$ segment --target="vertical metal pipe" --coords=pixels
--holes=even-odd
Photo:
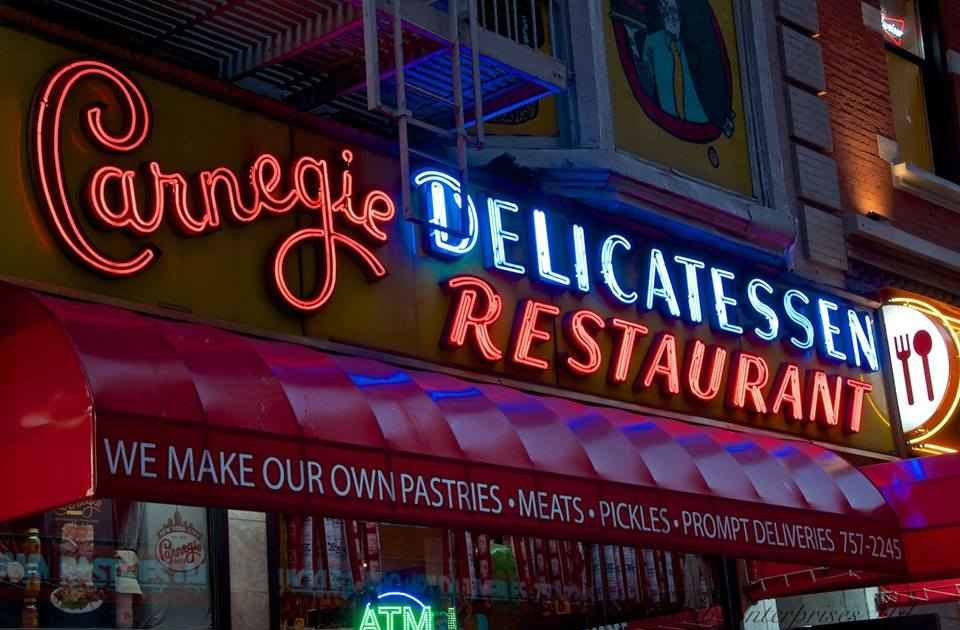
[[[546,36],[549,36],[550,40],[550,45],[549,49],[551,56],[557,58],[557,43],[556,30],[554,22],[554,0],[546,0],[548,7],[548,19],[546,27]]]
[[[450,36],[452,44],[451,55],[454,98],[454,110],[457,138],[456,150],[459,173],[462,185],[465,189],[467,176],[466,143],[461,64],[461,45],[458,12],[459,14],[459,0],[450,0],[449,12],[450,20]]]
[[[477,3],[483,0],[467,0],[469,4],[471,59],[473,86],[475,127],[477,144],[482,147],[485,138],[483,104],[483,93],[482,78],[480,74],[480,28],[477,17]]]
[[[409,112],[407,106],[405,78],[405,57],[403,47],[403,34],[402,17],[400,11],[400,0],[394,0],[393,23],[393,35],[396,89],[396,104],[398,115],[398,131],[400,166],[401,182],[401,209],[404,217],[410,217],[412,213],[410,184],[410,159],[408,127]]]
[[[403,33],[402,18],[400,10],[400,0],[394,0],[393,21],[393,47],[395,66],[395,71],[397,110],[400,116],[405,118],[407,114],[406,97],[405,72],[405,59],[403,45]]]
[[[538,23],[537,6],[537,0],[530,0],[530,14],[532,38],[530,43],[530,47],[535,50],[540,49],[537,43],[538,39],[537,21]]]
[[[510,0],[510,4],[512,9],[513,27],[513,41],[520,43],[519,24],[519,18],[518,14],[519,10],[518,4],[518,0]]]
[[[367,101],[368,110],[373,111],[377,110],[381,105],[380,82],[378,34],[377,29],[376,0],[363,0],[362,10],[364,42],[364,53],[366,77]]]
[[[500,35],[499,14],[499,0],[493,0],[494,27],[492,30]]]

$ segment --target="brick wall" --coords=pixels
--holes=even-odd
[[[888,217],[896,227],[945,246],[960,250],[960,215],[893,188],[889,165],[878,153],[877,134],[895,139],[894,121],[889,99],[886,58],[882,34],[865,26],[860,0],[831,0],[819,2],[821,43],[826,74],[826,98],[831,110],[833,138],[833,156],[838,164],[843,208],[861,213],[874,212]],[[942,0],[947,46],[960,51],[960,1]],[[953,76],[954,86],[960,100],[960,84]],[[871,5],[878,8],[879,0],[870,0]]]

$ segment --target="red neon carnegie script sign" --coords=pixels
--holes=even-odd
[[[157,162],[146,163],[146,175],[109,165],[97,168],[90,177],[84,195],[92,218],[103,227],[128,232],[136,236],[147,236],[157,231],[165,221],[171,221],[182,235],[192,238],[220,230],[225,217],[242,226],[266,216],[281,215],[297,209],[309,210],[315,223],[294,232],[279,243],[270,265],[270,275],[283,302],[300,311],[315,311],[327,303],[336,289],[338,253],[345,248],[374,280],[387,275],[387,269],[369,246],[339,229],[337,218],[351,225],[374,246],[388,241],[384,226],[396,216],[395,204],[383,190],[370,190],[355,208],[352,176],[349,169],[354,157],[351,150],[341,151],[340,195],[334,199],[328,162],[305,155],[294,160],[285,179],[279,158],[266,152],[255,159],[245,179],[224,166],[199,172],[193,181],[177,171],[166,172]],[[86,78],[107,82],[116,92],[125,111],[125,127],[115,133],[103,127],[104,105],[90,105],[83,111],[83,123],[94,144],[109,152],[129,153],[141,148],[150,135],[150,111],[144,94],[126,74],[106,64],[88,59],[66,64],[51,74],[40,88],[32,114],[31,158],[43,207],[61,244],[81,263],[108,276],[125,277],[141,273],[155,263],[161,251],[154,245],[145,245],[127,259],[117,259],[98,250],[85,233],[65,183],[61,142],[64,107],[74,87]],[[297,247],[311,243],[319,248],[317,285],[310,297],[301,297],[290,288],[283,274],[286,261]],[[149,201],[138,198],[136,183],[142,176]]]

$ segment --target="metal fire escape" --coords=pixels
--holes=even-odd
[[[396,105],[393,109],[382,102],[381,87],[382,77],[378,54],[380,43],[377,15],[379,0],[363,0],[364,43],[367,107],[369,111],[381,111],[395,118],[398,122],[402,200],[401,204],[405,216],[411,216],[410,183],[410,157],[409,126],[414,125],[442,136],[450,136],[450,131],[431,122],[417,118],[407,105],[406,59],[403,43],[403,17],[399,0],[393,0],[393,80],[395,84]],[[467,187],[468,167],[466,151],[470,139],[465,123],[463,79],[461,65],[460,0],[452,0],[453,5],[447,7],[449,18],[449,29],[452,102],[443,95],[421,88],[414,89],[424,96],[451,105],[455,126],[456,166],[462,186]],[[483,86],[480,74],[480,53],[478,43],[478,18],[477,5],[474,0],[467,0],[471,46],[470,65],[474,94],[482,96],[474,98],[475,144],[482,147],[484,137],[483,100]],[[414,151],[428,159],[444,162],[443,158]]]
[[[399,139],[402,175],[408,183],[411,157],[443,162],[466,178],[468,148],[484,143],[484,122],[565,89],[567,70],[552,52],[548,34],[554,22],[553,0],[47,0],[43,3],[13,0],[23,8],[150,56],[155,56],[300,109]],[[409,211],[409,190],[404,187],[403,206]]]
[[[482,61],[490,58],[482,55],[481,23],[497,28],[503,23],[516,42],[520,40],[520,2],[527,3],[526,24],[529,30],[525,39],[532,44],[538,41],[537,24],[538,3],[534,0],[444,0],[422,3],[397,0],[363,0],[364,52],[366,71],[366,98],[368,111],[383,113],[397,120],[402,182],[402,206],[406,215],[410,216],[410,154],[445,164],[456,170],[465,189],[468,184],[467,146],[481,147],[484,142],[484,97],[489,91],[502,92],[503,75],[511,74]],[[407,80],[407,64],[418,65],[418,58],[409,59],[404,42],[404,24],[411,24],[445,38],[448,43],[447,60],[436,57],[431,69],[435,72],[439,66],[449,73],[449,81],[436,88],[428,82]],[[409,130],[411,125],[454,141],[456,160],[451,164],[441,156],[411,148]],[[380,53],[385,42],[380,38],[379,15],[390,8],[392,21],[393,66],[384,71],[380,64]],[[441,35],[439,25],[428,13],[439,5],[447,12],[447,32]],[[384,104],[380,85],[386,75],[395,95],[395,106]],[[447,106],[453,125],[437,124],[437,104]],[[410,108],[408,98],[408,89],[420,99],[422,106]],[[552,2],[547,2],[548,24],[552,22]],[[465,110],[466,94],[472,101],[472,112]],[[515,102],[528,101],[526,95],[515,96]],[[471,80],[468,88],[464,84],[464,74]]]

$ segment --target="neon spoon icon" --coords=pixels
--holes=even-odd
[[[934,401],[934,395],[931,372],[928,358],[933,346],[931,335],[925,330],[920,330],[914,335],[913,342],[913,347],[917,354],[921,357],[923,365],[927,394],[930,401]]]

